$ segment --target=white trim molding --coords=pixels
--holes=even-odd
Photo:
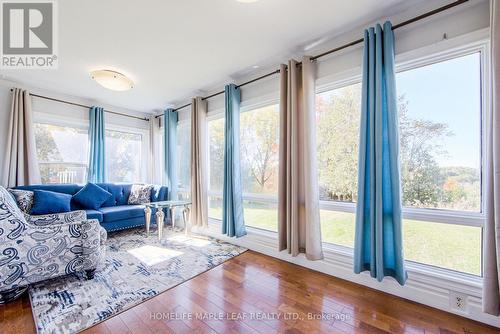
[[[319,261],[308,261],[303,254],[293,257],[285,251],[279,252],[277,246],[277,237],[275,233],[247,227],[247,235],[241,238],[230,238],[221,234],[219,221],[211,220],[208,228],[195,230],[193,232],[216,238],[282,260],[292,263],[336,277],[426,305],[500,328],[500,318],[483,313],[481,307],[482,302],[481,293],[482,281],[480,277],[427,266],[407,261],[408,280],[404,286],[400,286],[396,281],[389,277],[380,282],[373,278],[366,272],[358,275],[353,273],[353,260],[352,251],[348,248],[324,244],[324,259]],[[452,296],[457,293],[466,296],[467,307],[465,312],[452,308],[450,301]]]

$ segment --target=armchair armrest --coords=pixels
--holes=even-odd
[[[83,221],[87,220],[86,212],[82,210],[74,211],[62,213],[55,214],[39,215],[29,215],[25,214],[26,220],[29,224],[32,224],[36,226],[44,226],[58,224],[69,224]]]
[[[79,260],[75,262],[72,261],[73,265],[66,268],[67,272],[79,271],[83,269],[75,267],[83,267],[84,270],[93,265],[100,254],[101,240],[102,236],[101,227],[98,220],[93,219],[75,222],[65,223],[57,223],[44,226],[31,225],[26,229],[27,240],[31,240],[36,244],[42,244],[46,246],[47,252],[53,256],[62,253],[70,252],[74,256],[80,256]]]
[[[63,222],[40,226],[17,221],[17,226],[11,226],[11,232],[0,235],[0,249],[4,249],[0,256],[0,291],[18,286],[22,286],[50,278],[82,271],[95,269],[104,257],[104,252],[102,238],[106,239],[98,220],[92,219],[69,223]]]

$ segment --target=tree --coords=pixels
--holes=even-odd
[[[330,199],[342,201],[355,201],[357,190],[357,170],[360,114],[361,106],[360,85],[356,84],[339,89],[329,94],[323,94],[317,95],[317,147],[320,193],[321,199]]]
[[[403,205],[408,206],[436,206],[442,197],[442,185],[444,181],[442,177],[440,168],[435,158],[436,155],[446,155],[447,151],[442,147],[441,142],[444,137],[453,135],[448,129],[448,125],[443,123],[438,123],[420,119],[414,119],[408,116],[408,102],[403,95],[398,98],[398,105],[400,137],[400,154],[403,197]]]
[[[246,188],[252,191],[267,192],[271,192],[275,191],[275,182],[279,160],[278,142],[279,116],[276,106],[270,106],[249,112],[242,113],[240,121],[241,137],[241,145],[242,149],[241,153],[243,162],[243,175],[251,175],[250,180],[246,180],[248,184]]]
[[[321,198],[329,200],[348,201],[355,201],[357,192],[359,131],[361,104],[361,86],[357,84],[338,89],[328,93],[318,95],[317,102],[318,163]],[[408,114],[408,102],[404,96],[399,96],[398,103],[400,142],[400,153],[403,200],[405,206],[434,206],[443,199],[443,192],[442,185],[444,181],[441,171],[435,157],[440,154],[445,156],[447,153],[440,144],[443,137],[452,135],[446,124],[410,118]]]

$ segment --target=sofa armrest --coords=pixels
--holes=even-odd
[[[25,215],[27,222],[36,226],[44,226],[58,224],[68,224],[85,221],[87,218],[86,212],[82,210],[74,211],[62,213],[55,214],[39,215]]]

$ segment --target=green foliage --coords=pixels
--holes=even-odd
[[[248,192],[273,193],[277,191],[277,184],[279,156],[279,114],[277,110],[277,106],[270,106],[249,112],[242,113],[240,121],[241,139],[242,176],[244,184],[244,189]]]
[[[449,130],[447,124],[412,118],[409,114],[409,104],[403,95],[398,100],[402,194],[403,206],[422,207],[433,207],[479,211],[480,195],[480,181],[479,169],[463,167],[443,167],[438,164],[437,157],[448,155],[443,143],[446,137],[455,136]],[[356,201],[357,188],[358,154],[360,103],[360,85],[356,84],[318,95],[317,100],[317,126],[318,168],[321,199],[340,201]]]
[[[209,179],[210,190],[215,191],[222,191],[224,178],[224,118],[215,120],[208,123],[209,140],[209,147],[210,181]]]
[[[317,148],[320,191],[320,198],[341,201],[355,201],[357,192],[357,172],[359,137],[360,111],[361,107],[360,84],[349,86],[324,94],[318,95],[316,100],[317,106]]]

